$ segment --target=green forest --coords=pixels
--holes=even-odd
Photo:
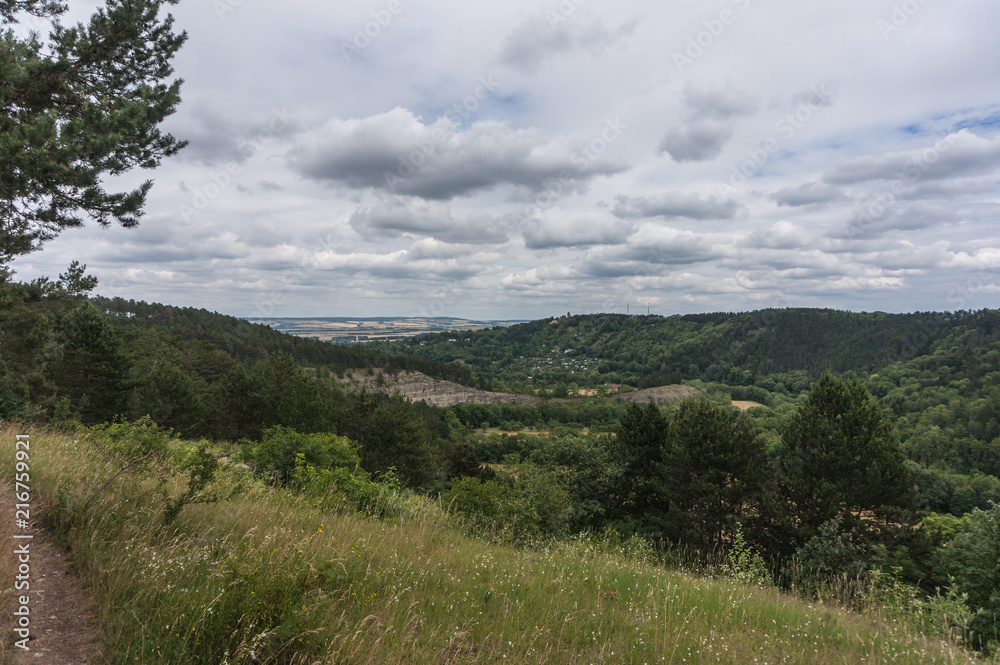
[[[675,317],[575,316],[463,334],[461,343],[433,334],[401,344],[337,346],[294,337],[209,311],[88,296],[97,284],[76,264],[54,281],[17,282],[9,272],[0,286],[0,419],[107,428],[112,423],[145,423],[188,439],[238,442],[241,458],[262,477],[280,485],[329,486],[363,495],[381,483],[440,499],[475,532],[526,546],[590,534],[642,540],[669,560],[705,566],[738,545],[757,556],[760,574],[807,594],[844,579],[889,580],[925,598],[961,599],[970,644],[989,650],[1000,625],[1000,573],[995,566],[1000,545],[999,312],[897,315],[798,310]],[[459,404],[439,409],[387,391],[347,391],[346,379],[356,373],[387,383],[402,369],[469,385],[537,394],[537,404]],[[698,390],[696,396],[674,404],[623,403],[603,394],[575,397],[578,388],[629,390],[681,381]],[[732,400],[751,400],[759,405],[740,411]],[[344,485],[346,468],[362,486]]]
[[[0,553],[0,608],[20,608],[3,629],[0,665],[20,664],[32,621],[56,620],[45,639],[66,643],[72,619],[107,663],[286,665],[309,663],[855,662],[1000,663],[1000,310],[893,314],[792,308],[670,316],[571,313],[505,327],[343,347],[304,339],[218,312],[95,295],[99,283],[76,261],[61,275],[19,282],[13,266],[72,228],[140,225],[148,204],[167,220],[163,199],[148,201],[154,181],[133,179],[189,145],[162,125],[182,101],[172,59],[189,37],[165,11],[178,0],[110,0],[84,23],[64,24],[70,5],[54,0],[0,1],[0,461],[3,467],[0,539],[20,545]],[[545,178],[531,163],[512,161],[500,170],[526,174],[453,186],[452,197]],[[489,126],[509,132],[542,165],[558,151],[497,116]],[[251,131],[236,114],[217,117],[214,101],[200,110],[206,135]],[[415,376],[460,397],[431,405],[397,388]],[[77,592],[84,605],[38,614],[53,587]],[[399,12],[392,1],[355,32],[367,41]],[[619,173],[609,163],[596,165],[572,187],[581,195],[590,179]],[[309,127],[304,118],[283,137],[273,123],[259,133],[284,142]],[[480,132],[473,121],[453,133],[458,148]],[[229,165],[211,178],[218,194],[234,179]],[[576,49],[565,34],[553,32],[555,52]],[[678,387],[659,403],[640,390]],[[241,2],[214,5],[220,24]],[[280,161],[320,173],[289,151]],[[711,121],[739,117],[742,100]],[[394,220],[385,238],[412,235]],[[505,107],[521,107],[519,94],[502,92]],[[279,183],[260,180],[261,192],[281,190]],[[195,223],[223,219],[221,207]],[[684,99],[717,96],[687,89]],[[411,113],[398,104],[389,120]],[[324,195],[321,217],[336,201]],[[184,223],[196,211],[181,204]]]

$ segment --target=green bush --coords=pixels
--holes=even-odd
[[[366,471],[356,467],[353,471],[343,466],[331,469],[318,468],[309,464],[304,454],[299,453],[289,479],[291,486],[321,502],[324,508],[335,509],[340,507],[346,499],[354,509],[376,518],[396,517],[407,514],[415,496],[403,488],[399,479],[392,468],[382,475],[378,482],[372,481]]]
[[[531,464],[518,465],[513,474],[500,474],[498,480],[483,481],[473,478],[461,478],[453,481],[451,490],[444,496],[444,502],[453,513],[463,515],[467,526],[476,532],[499,536],[512,542],[524,544],[561,537],[566,534],[572,513],[571,496],[558,475]]]
[[[106,453],[117,462],[128,465],[137,465],[164,459],[168,451],[168,446],[173,434],[172,430],[161,428],[148,415],[133,422],[125,422],[107,423],[93,426],[88,429]]]
[[[954,588],[967,597],[966,602],[975,613],[970,626],[973,640],[977,646],[995,651],[1000,649],[1000,504],[993,503],[989,510],[975,510],[961,519],[956,526],[958,533],[936,553],[935,564],[940,575],[952,578]]]
[[[346,438],[327,433],[305,434],[300,433],[291,428],[273,427],[265,430],[260,443],[243,442],[242,458],[253,466],[257,474],[284,484],[288,484],[300,454],[306,464],[319,470],[348,469],[354,473],[360,466],[360,457],[356,444]]]
[[[841,518],[831,518],[819,527],[818,533],[797,550],[789,566],[789,571],[795,584],[805,591],[810,592],[838,579],[852,580],[861,578],[870,567],[871,555],[865,547],[852,541],[850,534],[841,530]]]

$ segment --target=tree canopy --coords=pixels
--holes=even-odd
[[[181,79],[169,80],[174,71],[170,61],[187,36],[173,32],[173,17],[160,15],[163,4],[176,4],[177,0],[110,0],[90,18],[89,23],[66,28],[59,20],[67,6],[50,0],[0,1],[0,169],[0,265],[36,249],[66,228],[81,226],[87,217],[106,227],[114,222],[130,228],[139,222],[152,181],[146,181],[131,191],[108,192],[103,181],[137,168],[150,169],[158,166],[162,158],[175,154],[185,143],[159,130],[160,121],[174,112],[180,100]],[[44,41],[36,32],[20,37],[13,28],[24,13],[52,20],[52,30]]]
[[[906,507],[909,502],[909,480],[895,429],[877,402],[856,377],[844,380],[828,372],[812,387],[804,405],[789,420],[782,435],[785,450],[784,471],[787,497],[800,526],[813,531],[828,520],[840,518],[848,525],[857,525],[868,516],[883,516],[894,507]]]

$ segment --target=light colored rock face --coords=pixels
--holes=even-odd
[[[394,375],[384,374],[380,386],[377,372],[373,375],[357,372],[344,382],[355,389],[365,388],[371,391],[389,394],[398,391],[415,402],[424,401],[430,406],[445,407],[457,404],[536,404],[542,401],[540,397],[491,392],[468,387],[453,382],[436,380],[420,373],[403,371]],[[647,389],[610,397],[617,400],[645,403],[652,399],[658,404],[680,401],[697,393],[696,389],[681,384]],[[572,401],[565,399],[550,399],[554,402]]]
[[[640,390],[635,392],[614,396],[613,399],[624,401],[646,403],[651,399],[658,404],[680,401],[694,395],[698,392],[695,388],[683,385],[670,385]]]
[[[535,404],[541,401],[538,397],[491,392],[468,387],[448,381],[439,381],[420,373],[403,371],[394,376],[387,374],[383,375],[383,385],[378,385],[378,373],[371,376],[357,372],[348,382],[356,387],[389,394],[398,391],[415,402],[424,401],[430,406],[443,407],[459,404]]]

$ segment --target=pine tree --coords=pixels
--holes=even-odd
[[[662,456],[662,448],[666,441],[668,422],[652,399],[647,405],[629,404],[615,429],[614,457],[620,469],[620,480],[608,496],[610,515],[624,514],[640,517],[661,500],[661,484],[660,463]]]
[[[64,329],[66,337],[61,359],[53,366],[51,378],[57,387],[59,396],[68,398],[72,409],[85,424],[92,424],[108,421],[125,413],[131,385],[128,376],[131,364],[121,351],[119,338],[103,315],[96,311],[89,303],[70,314]]]
[[[402,481],[412,488],[429,489],[442,480],[443,472],[435,440],[425,420],[420,418],[412,401],[398,392],[387,398],[362,391],[357,394],[349,428],[349,437],[360,444],[362,465],[364,469],[380,477],[392,468]]]
[[[909,481],[894,427],[877,402],[856,376],[844,381],[827,371],[812,388],[805,403],[789,420],[782,435],[785,457],[783,464],[785,492],[792,515],[807,534],[814,533],[819,526],[833,518],[842,518],[845,528],[862,527],[864,521],[891,515],[893,510],[909,506]]]
[[[669,506],[668,531],[672,538],[708,552],[722,543],[726,534],[732,534],[744,519],[761,517],[764,490],[770,475],[763,441],[756,433],[749,417],[744,413],[734,417],[730,409],[713,403],[703,396],[682,401],[670,425],[663,453],[664,492]]]
[[[0,24],[8,29],[0,34],[0,265],[36,249],[66,228],[81,226],[86,216],[105,226],[116,222],[127,228],[137,225],[152,182],[148,180],[132,191],[108,193],[101,181],[138,168],[149,169],[158,166],[162,158],[176,153],[185,144],[159,130],[159,125],[178,105],[181,80],[165,83],[173,73],[170,61],[187,37],[172,31],[173,17],[160,18],[161,7],[178,0],[111,0],[92,16],[88,25],[65,27],[57,20],[67,7],[51,0],[0,1]],[[10,29],[22,12],[52,20],[54,26],[46,42],[35,33],[21,39]]]

